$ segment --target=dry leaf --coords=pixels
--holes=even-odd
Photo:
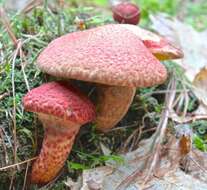
[[[64,182],[66,186],[70,188],[70,190],[79,190],[80,189],[82,184],[81,183],[81,178],[78,178],[77,182],[75,182],[70,178],[68,177],[66,181]]]
[[[106,176],[110,175],[113,171],[113,168],[108,166],[104,166],[106,167],[100,167],[93,169],[83,171],[83,185],[81,189],[82,190],[98,190],[103,189],[103,180],[104,180]]]
[[[150,146],[153,141],[154,135],[149,139],[141,141],[138,149],[123,156],[125,159],[125,164],[118,167],[112,174],[108,176],[104,179],[103,188],[105,190],[114,190],[143,189],[147,189],[156,190],[154,189],[164,190],[168,189],[177,190],[179,189],[186,190],[192,189],[193,190],[207,189],[207,182],[207,177],[201,169],[199,169],[200,166],[206,158],[201,152],[196,150],[200,155],[199,159],[195,157],[189,145],[190,141],[189,138],[191,138],[186,130],[180,131],[181,138],[176,139],[173,135],[167,135],[168,143],[163,146],[160,155],[159,164],[158,164],[154,173],[155,178],[151,178],[149,182],[143,186],[143,182],[146,171],[143,170],[144,163],[148,155],[149,157]],[[190,154],[192,159],[188,159],[188,165],[191,166],[189,169],[192,175],[188,175],[180,169],[180,165],[182,160],[184,156],[189,157]],[[181,154],[184,152],[179,150],[180,142],[183,136],[187,139],[184,143],[184,149],[183,147],[185,154]],[[130,179],[135,172],[137,173],[135,180],[132,180],[128,187],[124,186],[126,183],[126,179]],[[196,173],[197,178],[193,173],[192,168]],[[194,162],[195,160],[198,164],[195,166]],[[123,187],[119,185],[124,182]],[[202,175],[203,178],[199,177]],[[206,180],[205,182],[202,180]]]
[[[206,190],[207,188],[207,184],[196,179],[191,176],[186,174],[182,171],[179,169],[175,170],[177,171],[168,171],[164,177],[162,178],[155,178],[152,180],[147,184],[146,185],[145,189],[150,190]]]

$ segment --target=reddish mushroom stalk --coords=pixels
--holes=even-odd
[[[32,183],[40,184],[44,184],[48,182],[54,178],[58,173],[63,166],[66,159],[71,150],[75,137],[79,130],[80,126],[88,122],[92,121],[95,117],[95,109],[93,105],[88,98],[79,92],[79,90],[64,82],[51,82],[43,85],[30,91],[23,99],[24,106],[26,110],[37,113],[39,120],[42,122],[45,132],[41,150],[39,155],[37,159],[34,163],[32,167],[31,178]]]
[[[31,178],[31,182],[34,183],[39,184],[43,184],[49,181],[55,177],[63,166],[66,160],[74,142],[76,134],[77,134],[81,125],[68,121],[64,121],[61,119],[43,114],[38,114],[38,118],[42,123],[45,129],[44,138],[42,145],[41,151],[37,159],[34,163],[32,167]]]

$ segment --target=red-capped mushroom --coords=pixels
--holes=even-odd
[[[138,6],[132,3],[128,2],[124,2],[113,6],[112,8],[113,16],[114,20],[118,22],[118,23],[127,24],[131,24],[135,25],[139,23],[140,17],[140,10]]]
[[[93,105],[88,98],[79,92],[79,90],[70,85],[63,82],[49,82],[51,83],[44,84],[30,91],[23,99],[23,103],[26,110],[37,114],[40,121],[42,122],[45,132],[43,141],[41,151],[37,159],[34,163],[32,167],[31,178],[31,183],[44,184],[48,182],[55,177],[63,166],[65,161],[66,160],[74,142],[75,137],[79,130],[80,126],[88,122],[92,121],[95,117],[95,110]]]
[[[133,99],[137,87],[147,87],[162,83],[167,77],[167,73],[165,68],[152,54],[146,47],[140,39],[140,36],[134,31],[136,27],[132,29],[125,26],[131,26],[129,25],[111,24],[80,32],[71,33],[61,37],[51,42],[45,50],[39,55],[37,62],[38,67],[43,71],[49,74],[59,77],[74,79],[98,83],[97,85],[98,91],[97,114],[96,123],[98,129],[105,131],[111,128],[120,121],[127,111]]]

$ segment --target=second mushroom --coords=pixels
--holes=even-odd
[[[75,137],[79,130],[80,126],[88,122],[92,121],[95,117],[95,109],[93,105],[88,98],[81,93],[78,89],[69,84],[65,82],[49,82],[51,83],[44,84],[30,91],[23,99],[23,103],[26,110],[37,114],[39,119],[42,123],[45,131],[41,150],[39,155],[37,159],[34,163],[32,167],[31,178],[32,183],[40,184],[44,184],[48,182],[54,178],[58,173],[63,166],[65,161],[66,160],[74,142]]]

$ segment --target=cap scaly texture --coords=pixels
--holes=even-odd
[[[65,35],[52,41],[42,52],[39,56],[37,62],[38,67],[43,71],[51,75],[59,77],[69,78],[117,86],[140,87],[146,87],[161,83],[166,80],[167,74],[166,69],[149,51],[138,37],[131,31],[119,26],[118,24],[112,24],[95,28],[80,32],[76,32]]]
[[[51,83],[44,84],[30,91],[23,99],[23,103],[26,110],[33,112],[46,114],[54,116],[71,121],[77,123],[81,124],[89,122],[93,119],[95,114],[94,111],[94,107],[90,100],[82,94],[75,88],[71,85],[64,82],[49,82]]]

